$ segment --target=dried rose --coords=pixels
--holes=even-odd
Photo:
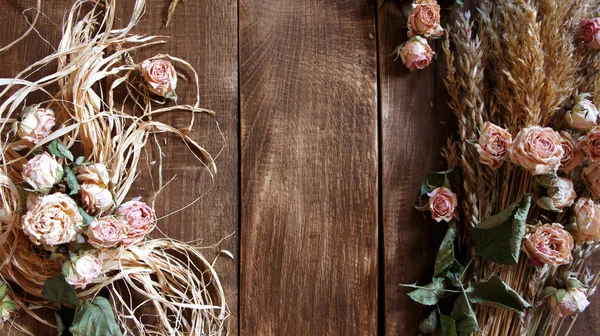
[[[479,161],[493,169],[496,169],[502,166],[504,161],[508,156],[508,151],[512,141],[512,137],[510,133],[504,129],[489,122],[486,122],[479,138],[479,143],[475,145],[479,154]]]
[[[408,38],[419,35],[429,38],[436,38],[443,35],[444,31],[440,24],[440,7],[435,0],[418,0],[413,3],[408,20]]]
[[[557,222],[552,224],[547,224],[530,227],[529,231],[523,239],[522,249],[527,255],[534,266],[540,267],[544,264],[556,266],[570,263],[572,259],[571,253],[574,243],[572,236]]]
[[[50,155],[45,152],[36,156],[23,165],[22,176],[24,181],[36,192],[45,194],[51,190],[53,186],[61,181],[64,173],[62,166]]]
[[[96,248],[109,248],[114,247],[123,241],[123,239],[127,238],[127,224],[119,218],[112,216],[107,216],[98,219],[90,224],[87,233],[89,243]]]
[[[576,145],[570,134],[561,130],[561,145],[563,149],[564,153],[561,162],[561,170],[567,173],[569,173],[574,169],[580,166],[585,161],[585,157],[581,150],[581,144]]]
[[[47,137],[51,133],[52,129],[55,125],[55,117],[54,112],[50,109],[40,108],[36,105],[30,106],[24,109],[21,121],[16,124],[17,130],[17,134],[24,140],[31,143],[37,143]]]
[[[596,161],[591,163],[591,164],[584,168],[582,174],[582,178],[587,188],[591,191],[595,198],[600,198],[600,161]]]
[[[64,194],[58,193],[38,197],[36,204],[22,217],[22,229],[32,242],[38,245],[57,245],[67,243],[72,241],[76,238],[77,234],[82,232],[81,226],[83,219],[77,208],[76,204],[71,198]]]
[[[559,289],[552,295],[548,297],[548,303],[554,316],[559,317],[564,317],[583,312],[590,303],[587,298],[587,289],[580,287],[577,288]]]
[[[589,131],[588,132],[585,137],[582,141],[580,141],[582,149],[586,153],[588,160],[594,162],[600,160],[600,127],[596,126]]]
[[[83,289],[100,275],[102,268],[98,259],[93,255],[88,253],[82,256],[74,258],[70,261],[66,262],[63,268],[63,274],[67,282],[77,288]]]
[[[440,187],[427,194],[430,197],[429,202],[429,209],[432,215],[432,218],[438,222],[444,221],[449,222],[455,217],[455,209],[458,204],[456,194],[449,189],[445,187]]]
[[[142,63],[141,68],[142,75],[148,84],[150,91],[160,96],[167,98],[174,99],[177,97],[175,91],[177,84],[177,74],[175,69],[171,63],[166,60],[159,59],[157,60],[146,60]]]
[[[594,18],[590,19],[581,20],[579,26],[579,38],[581,38],[585,44],[587,46],[593,49],[600,49],[600,18]]]
[[[130,201],[120,205],[114,215],[123,217],[123,218],[127,225],[127,238],[123,240],[123,244],[130,244],[140,240],[152,229],[152,225],[154,218],[154,212],[147,204],[139,201]]]
[[[556,171],[560,165],[564,152],[561,143],[561,138],[559,133],[548,127],[544,128],[537,126],[531,126],[521,130],[517,135],[512,144],[509,150],[511,161],[523,167],[536,175],[545,175]]]
[[[399,56],[400,56],[403,63],[406,67],[412,71],[416,69],[422,69],[426,67],[430,64],[432,59],[435,54],[428,44],[426,39],[419,36],[415,36],[408,40],[402,47],[399,52]]]
[[[560,177],[551,179],[550,183],[546,187],[546,195],[537,199],[536,203],[543,209],[554,211],[562,211],[563,208],[570,207],[574,202],[577,196],[572,181],[568,179]]]
[[[80,185],[79,188],[81,196],[82,203],[85,209],[94,214],[100,213],[104,211],[114,204],[113,200],[113,196],[110,190],[99,185],[94,183],[87,183],[87,182]]]
[[[78,182],[83,183],[88,182],[92,182],[99,185],[104,187],[108,187],[110,181],[110,177],[107,169],[105,165],[100,163],[97,163],[89,165],[81,165],[77,170],[77,178]]]
[[[600,240],[600,205],[595,203],[593,200],[586,198],[579,198],[573,207],[573,217],[576,229],[575,236],[581,241],[587,241],[585,242]]]
[[[570,126],[577,129],[582,130],[586,130],[591,128],[597,125],[597,120],[600,113],[596,107],[591,101],[586,99],[590,94],[579,94],[574,100],[574,105],[571,111],[566,114],[566,119]]]

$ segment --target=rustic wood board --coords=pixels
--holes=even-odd
[[[377,327],[377,160],[377,76],[374,1],[320,1],[240,0],[240,9],[241,176],[242,208],[241,250],[240,331],[241,335],[375,335]]]

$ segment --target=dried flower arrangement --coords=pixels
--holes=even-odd
[[[600,131],[597,106],[600,101],[600,55],[600,18],[596,17],[600,2],[595,0],[505,0],[481,2],[476,21],[469,13],[459,14],[444,43],[447,67],[446,85],[450,96],[450,106],[457,118],[458,134],[442,152],[448,164],[448,171],[427,174],[423,182],[418,209],[429,212],[437,222],[449,222],[449,227],[437,254],[432,282],[423,286],[411,285],[410,297],[420,304],[437,307],[420,325],[421,332],[439,335],[475,334],[483,335],[568,335],[577,315],[589,306],[588,298],[596,291],[598,274],[588,268],[588,258],[600,245]]]
[[[78,0],[66,14],[62,38],[55,52],[31,65],[12,78],[0,79],[0,120],[4,139],[0,144],[2,154],[0,223],[0,252],[2,256],[0,296],[2,320],[31,335],[29,330],[13,321],[15,313],[21,311],[58,330],[59,335],[67,329],[74,335],[166,334],[171,335],[221,335],[229,312],[219,278],[212,265],[195,246],[165,238],[152,240],[147,234],[155,228],[154,197],[146,203],[137,198],[130,199],[128,193],[138,173],[145,145],[159,133],[170,133],[181,138],[199,162],[212,175],[217,172],[212,156],[189,136],[197,113],[214,113],[199,107],[198,77],[192,66],[183,59],[161,54],[136,64],[131,53],[136,50],[165,42],[156,37],[130,34],[145,10],[145,0],[136,0],[132,16],[123,28],[115,28],[117,0]],[[184,67],[193,74],[197,100],[190,104],[180,104],[175,93],[178,77],[175,65]],[[173,112],[188,116],[189,125],[181,129],[156,121],[157,116]],[[57,66],[57,71],[38,80],[28,80],[30,75],[46,66]],[[27,107],[27,100],[40,93],[48,99]],[[39,309],[56,311],[56,321],[46,319]],[[166,186],[159,177],[158,193]]]

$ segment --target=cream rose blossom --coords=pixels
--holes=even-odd
[[[35,191],[41,193],[47,193],[51,190],[53,186],[61,181],[64,173],[62,166],[50,155],[45,152],[36,156],[23,165],[22,176],[24,181]]]
[[[536,203],[545,210],[560,211],[566,207],[570,207],[574,202],[577,196],[572,181],[568,179],[559,177],[553,179],[546,187],[546,196],[540,197]]]
[[[597,125],[597,120],[600,113],[594,104],[590,100],[586,99],[590,94],[579,94],[574,100],[574,105],[571,111],[566,114],[567,121],[571,127],[581,130],[586,130],[591,128]]]
[[[406,67],[412,71],[416,69],[422,69],[426,67],[430,64],[432,59],[435,54],[428,44],[426,39],[419,36],[415,36],[408,40],[402,47],[399,52],[399,55],[403,63]]]
[[[34,206],[22,217],[22,230],[30,239],[34,243],[38,245],[58,245],[71,242],[75,239],[78,234],[82,232],[81,226],[83,219],[77,208],[76,204],[71,198],[64,194],[59,193],[55,193],[38,198]]]
[[[558,289],[555,294],[548,298],[548,303],[554,316],[559,317],[564,317],[573,315],[584,311],[588,307],[590,303],[587,298],[587,289],[583,288],[570,288],[568,289]]]
[[[591,163],[591,164],[584,168],[582,174],[582,178],[589,191],[591,191],[595,198],[600,198],[600,161],[596,161]]]
[[[55,125],[55,116],[53,110],[44,108],[40,108],[37,106],[31,106],[26,108],[23,112],[21,120],[17,125],[17,134],[24,140],[31,143],[37,143],[47,137],[51,133],[52,129]]]
[[[561,164],[560,169],[568,174],[574,169],[582,165],[585,160],[585,156],[582,153],[580,145],[576,145],[570,134],[563,131],[559,134],[561,134],[561,145],[563,149],[564,154],[561,160]]]
[[[512,137],[509,132],[504,129],[489,122],[486,122],[480,135],[478,144],[475,145],[479,154],[479,161],[493,169],[496,169],[502,166],[504,161],[508,156],[508,151],[512,141]]]
[[[107,169],[105,165],[100,163],[97,163],[89,165],[82,165],[78,167],[77,172],[77,178],[78,182],[82,183],[87,182],[92,182],[101,186],[107,187],[110,181],[110,176]]]
[[[127,226],[127,238],[123,240],[123,244],[130,244],[140,240],[151,230],[154,219],[154,212],[147,204],[139,201],[131,201],[124,203],[117,208],[115,215],[123,218]]]
[[[455,217],[455,209],[458,203],[456,195],[449,189],[445,187],[440,187],[427,194],[430,197],[429,202],[429,209],[432,215],[432,218],[438,222],[444,221],[449,222]]]
[[[440,7],[435,0],[418,0],[413,3],[409,16],[408,23],[408,38],[419,35],[429,38],[436,38],[443,35],[444,31],[440,24]]]
[[[78,168],[77,173],[77,179],[80,184],[80,191],[82,203],[86,210],[93,214],[99,213],[104,211],[114,204],[112,193],[109,188],[110,177],[105,165],[103,164],[98,163],[90,165],[83,165]]]
[[[572,259],[571,253],[574,243],[572,236],[558,223],[539,225],[531,227],[523,239],[522,249],[527,255],[534,266],[540,267],[544,264],[556,266],[570,263]]]
[[[545,128],[538,126],[531,126],[521,130],[515,138],[509,151],[512,162],[521,166],[536,175],[541,175],[548,174],[557,170],[561,163],[564,151],[561,145],[561,137],[559,133],[550,128]]]
[[[579,36],[585,44],[587,46],[594,49],[600,49],[600,18],[594,18],[590,19],[587,19],[580,21],[579,28]]]
[[[109,248],[117,246],[120,243],[127,237],[127,224],[121,219],[114,216],[107,216],[96,220],[90,224],[87,234],[89,243],[96,248]]]
[[[146,60],[141,64],[142,75],[148,84],[150,91],[160,96],[168,98],[176,98],[175,91],[177,84],[177,77],[176,70],[170,62],[166,60],[159,59],[157,60]]]
[[[89,253],[82,256],[74,258],[74,260],[67,262],[68,264],[63,267],[63,274],[68,283],[76,288],[83,289],[100,275],[102,268],[98,259],[92,254]]]
[[[575,236],[579,239],[577,240],[588,242],[600,240],[600,205],[595,203],[593,200],[586,198],[579,198],[573,207],[573,217],[576,229]]]

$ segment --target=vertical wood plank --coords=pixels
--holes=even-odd
[[[411,2],[386,1],[378,10],[378,23],[382,132],[382,189],[384,250],[385,316],[385,335],[418,335],[418,324],[428,310],[415,303],[406,295],[407,289],[400,287],[401,283],[427,282],[431,279],[434,257],[445,228],[425,219],[414,207],[421,181],[427,172],[444,167],[440,154],[450,130],[447,123],[451,118],[451,113],[445,110],[445,101],[437,100],[436,91],[444,88],[436,74],[443,65],[439,60],[423,70],[408,71],[399,58],[396,62],[390,55],[398,45],[406,40],[406,24]],[[431,48],[436,49],[436,41],[430,41]]]
[[[191,135],[212,153],[217,154],[225,144],[214,122],[219,124],[226,146],[217,159],[218,173],[213,181],[180,140],[173,137],[166,137],[167,146],[159,139],[166,157],[163,161],[163,174],[166,181],[174,176],[178,176],[158,198],[156,204],[158,217],[191,203],[198,195],[209,192],[190,208],[158,222],[158,227],[171,238],[189,242],[196,242],[203,246],[213,245],[233,233],[237,233],[223,242],[216,250],[204,250],[207,257],[212,258],[219,249],[227,249],[237,256],[239,216],[238,200],[239,194],[238,133],[237,0],[212,0],[197,2],[183,2],[177,9],[174,20],[168,28],[163,27],[170,1],[148,1],[145,15],[133,32],[140,34],[169,36],[167,44],[142,50],[131,56],[137,61],[161,53],[168,53],[188,61],[198,72],[200,84],[201,106],[216,111],[216,117],[205,116],[198,118]],[[51,52],[51,48],[32,33],[28,38],[0,58],[11,65],[0,67],[0,76],[12,76],[26,66]],[[238,334],[238,262],[221,256],[215,266],[220,275],[231,312],[227,330],[233,335]],[[34,5],[36,1],[18,2],[0,2],[0,16],[6,24],[0,34],[0,44],[4,45],[18,37],[27,27],[21,14],[24,9]],[[62,17],[74,1],[62,0],[55,2],[45,2],[42,10],[49,18],[40,17],[39,31],[51,43],[55,46],[60,38]],[[146,201],[153,193],[153,185],[148,176],[146,165],[142,164],[142,173],[131,191],[131,196],[142,195]],[[194,89],[189,81],[180,80],[177,91],[182,101],[193,99]],[[129,17],[134,2],[122,0],[117,2],[120,24]],[[33,321],[24,320],[35,335],[55,335],[54,329],[41,326]],[[170,115],[160,120],[181,127],[187,126],[177,115]],[[155,145],[149,144],[149,161],[158,160]],[[49,67],[43,70],[48,74],[56,68]],[[189,72],[184,72],[188,78],[193,78]]]
[[[241,293],[241,313],[240,334],[247,335],[375,335],[377,327],[377,101],[375,21],[373,1],[240,0],[240,40],[242,192]]]

